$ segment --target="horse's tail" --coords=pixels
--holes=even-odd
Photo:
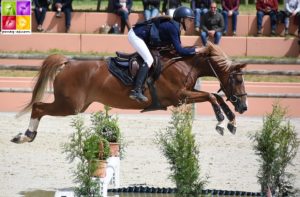
[[[58,54],[52,54],[54,55],[50,55],[44,60],[42,65],[37,76],[36,84],[35,85],[33,91],[31,100],[16,116],[20,116],[29,111],[32,107],[34,103],[40,101],[43,97],[47,84],[52,84],[54,80],[56,75],[61,67],[63,65],[68,62],[68,60],[65,56]]]

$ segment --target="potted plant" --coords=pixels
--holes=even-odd
[[[104,107],[105,111],[103,112],[98,112],[93,114],[91,118],[92,126],[93,130],[98,134],[108,141],[110,145],[110,156],[119,156],[120,154],[120,148],[121,134],[120,129],[118,125],[118,119],[110,115],[109,114],[109,110],[110,112],[111,108],[107,106]]]
[[[90,162],[91,166],[91,173],[93,176],[100,177],[102,178],[106,176],[106,164],[107,164],[106,160],[110,155],[110,153],[109,142],[101,136],[100,137],[97,133],[93,133],[83,141],[84,158],[85,156],[86,160]]]

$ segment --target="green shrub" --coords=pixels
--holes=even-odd
[[[84,151],[84,156],[88,161],[97,160],[105,160],[109,157],[110,153],[109,141],[108,143],[108,141],[97,134],[93,134],[86,139],[84,141],[84,147],[83,145]],[[100,150],[100,147],[102,143],[102,150]]]
[[[108,114],[111,109],[110,107],[106,106],[104,107],[105,111],[106,112],[99,112],[92,114],[91,119],[92,125],[92,129],[96,131],[95,132],[104,137],[107,141],[112,142],[120,142],[121,136],[120,129],[118,125],[118,119]]]
[[[75,128],[75,132],[71,134],[69,142],[63,145],[63,151],[67,154],[67,158],[71,163],[76,159],[77,163],[76,170],[73,171],[74,178],[74,182],[78,184],[78,186],[74,188],[75,196],[82,197],[100,197],[100,187],[99,182],[93,179],[92,176],[93,172],[96,170],[96,166],[95,162],[89,162],[88,158],[94,157],[86,153],[87,144],[86,140],[90,138],[92,135],[91,129],[84,127],[84,122],[82,117],[76,116],[72,121],[71,126]],[[90,152],[95,152],[94,150]]]
[[[262,192],[265,193],[269,188],[275,196],[293,196],[297,191],[293,187],[293,181],[294,175],[286,171],[287,165],[292,165],[292,161],[295,157],[299,146],[299,142],[297,139],[297,135],[295,131],[295,128],[291,125],[290,121],[286,120],[286,109],[283,109],[278,103],[274,103],[272,113],[268,114],[263,121],[263,126],[261,130],[256,132],[252,137],[255,144],[254,146],[255,154],[259,156],[259,161],[258,182],[260,183]]]
[[[206,182],[200,179],[199,151],[199,149],[196,144],[194,135],[192,133],[192,120],[191,106],[183,105],[183,106],[176,108],[172,111],[172,119],[170,122],[170,126],[166,128],[165,132],[160,131],[157,135],[157,141],[164,155],[167,159],[170,165],[171,173],[170,178],[175,182],[177,189],[177,195],[182,197],[183,196],[198,196],[201,192]]]

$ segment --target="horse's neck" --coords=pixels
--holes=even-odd
[[[220,76],[224,76],[228,71],[228,67],[224,65],[224,66],[218,64],[213,61],[208,57],[204,57],[199,56],[201,57],[196,57],[193,61],[194,65],[196,65],[199,70],[199,77],[206,77],[204,76],[213,77]]]
[[[191,77],[195,78],[207,76],[210,77],[216,77],[216,74],[221,76],[224,75],[226,68],[222,66],[218,65],[215,64],[209,57],[205,56],[196,55],[192,56],[182,57],[176,54],[177,53],[173,50],[169,50],[160,55],[160,60],[163,65],[163,69],[166,69],[171,66],[175,66],[178,61],[182,62],[179,66],[184,66],[185,65],[194,71],[190,73]]]

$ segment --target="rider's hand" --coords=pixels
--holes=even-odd
[[[195,53],[198,54],[202,52],[202,48],[198,47],[195,47]]]

